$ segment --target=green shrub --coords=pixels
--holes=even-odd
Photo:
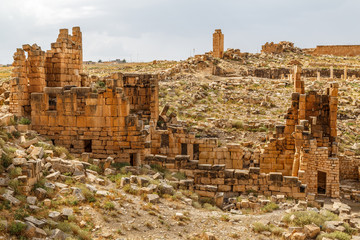
[[[180,180],[184,180],[187,179],[186,174],[182,172],[176,172],[176,173],[172,175],[174,177]]]
[[[152,164],[150,165],[153,170],[164,173],[168,171],[167,169],[157,164]]]
[[[16,167],[16,168],[11,169],[9,175],[12,180],[14,178],[21,175],[22,173],[22,169],[20,167]]]
[[[286,223],[296,226],[302,227],[309,224],[313,223],[317,225],[318,226],[323,226],[325,221],[335,221],[339,219],[337,215],[332,213],[328,211],[323,211],[319,213],[318,213],[314,211],[299,211],[297,212],[289,213],[284,216],[283,219]],[[296,217],[291,221],[290,218],[292,214]]]
[[[233,121],[232,124],[232,128],[241,129],[243,129],[243,122],[241,121]]]
[[[29,214],[24,210],[26,209],[21,208],[19,209],[17,209],[14,214],[14,218],[17,220],[25,220],[23,219],[29,216]]]
[[[12,163],[12,159],[9,154],[3,153],[0,159],[0,161],[1,165],[5,168],[8,168]]]
[[[256,222],[254,223],[253,224],[253,231],[257,233],[260,233],[266,231],[270,232],[275,235],[278,236],[280,236],[284,231],[285,230],[277,226],[272,224],[266,225],[260,222]]]
[[[31,124],[31,120],[27,118],[23,117],[17,122],[20,124],[26,125],[30,125]]]
[[[262,233],[260,232],[269,231],[270,233],[271,229],[269,225],[264,225],[264,224],[259,222],[255,222],[254,224],[253,222],[253,231],[257,233]]]
[[[110,210],[114,210],[115,208],[115,206],[113,202],[105,202],[104,207],[105,209]]]
[[[12,136],[16,139],[20,137],[21,135],[19,131],[13,131],[12,134]]]
[[[208,203],[204,203],[203,206],[203,208],[209,211],[215,211],[219,210],[217,207],[212,205]]]
[[[96,82],[96,83],[99,88],[105,88],[106,87],[106,83],[103,81],[100,81]]]
[[[86,186],[82,185],[79,185],[81,186],[77,186],[81,189],[83,195],[85,198],[87,202],[96,202],[96,200],[95,196]]]
[[[12,222],[9,227],[8,230],[8,231],[11,235],[15,235],[17,236],[22,235],[27,227],[27,225],[23,223],[17,222]]]
[[[267,204],[263,207],[260,209],[264,212],[273,212],[275,210],[279,209],[279,206],[275,203],[271,202]]]
[[[90,170],[95,171],[100,174],[102,173],[102,169],[98,166],[94,165],[91,165],[89,168]]]
[[[343,232],[336,231],[331,233],[320,234],[316,239],[317,240],[321,240],[326,237],[327,238],[339,240],[351,240],[352,236],[348,234]]]
[[[9,187],[11,187],[13,191],[17,194],[21,193],[20,192],[19,183],[18,179],[13,179],[9,181]]]
[[[112,167],[119,171],[123,168],[123,167],[131,165],[127,162],[115,162],[111,164]]]
[[[58,228],[63,231],[69,234],[72,234],[78,238],[82,240],[90,240],[91,238],[91,236],[87,231],[81,230],[81,228],[74,223],[65,221],[66,222],[61,222],[57,225],[57,229]]]
[[[128,184],[124,186],[123,189],[125,192],[133,195],[137,195],[138,193],[138,191],[133,188],[132,188],[130,184]]]

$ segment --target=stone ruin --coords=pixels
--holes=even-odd
[[[301,49],[294,47],[294,43],[286,41],[282,41],[278,43],[277,44],[273,42],[269,43],[268,42],[263,45],[262,48],[261,52],[263,53],[272,54],[280,54],[286,52],[300,52],[301,50]]]
[[[18,116],[31,117],[31,128],[52,140],[55,144],[65,146],[74,156],[86,156],[99,159],[113,158],[117,162],[126,162],[134,166],[145,164],[158,164],[168,169],[184,172],[188,179],[180,182],[183,188],[191,189],[203,196],[209,197],[238,195],[244,192],[253,191],[269,196],[281,194],[298,199],[312,198],[317,194],[335,197],[339,197],[339,161],[337,157],[336,117],[337,111],[337,84],[332,82],[324,94],[313,91],[305,92],[304,83],[301,79],[301,68],[295,67],[294,74],[294,90],[291,107],[286,116],[286,126],[276,126],[276,131],[265,148],[254,152],[250,168],[248,162],[249,157],[240,144],[229,144],[222,147],[218,145],[218,139],[210,138],[197,138],[195,134],[178,124],[175,113],[169,111],[168,105],[159,114],[158,91],[158,76],[150,74],[131,74],[115,73],[99,80],[105,83],[103,88],[94,88],[93,79],[82,73],[82,49],[80,28],[74,27],[72,37],[65,29],[61,30],[56,43],[52,43],[52,49],[45,53],[36,45],[25,45],[14,54],[14,63],[13,78],[11,82],[11,112]],[[214,54],[223,54],[223,35],[219,29],[214,34]]]
[[[298,176],[302,183],[306,183],[309,192],[326,194],[328,196],[335,197],[339,197],[339,160],[337,157],[338,145],[336,121],[337,123],[338,88],[338,84],[334,82],[330,83],[330,87],[326,89],[325,93],[321,94],[314,91],[305,92],[304,83],[300,78],[301,70],[299,66],[295,66],[294,71],[294,92],[292,95],[292,103],[286,116],[286,125],[276,127],[276,132],[260,156],[260,163],[261,171],[265,173],[274,172],[280,172],[286,175]]]
[[[322,46],[318,46],[314,49],[308,49],[308,51],[307,52],[315,56],[327,55],[342,56],[359,56],[360,54],[360,45],[320,45]]]
[[[69,35],[67,29],[61,29],[56,42],[51,45],[51,49],[45,53],[36,45],[24,45],[22,49],[18,49],[14,55],[14,64],[13,77],[11,81],[10,110],[15,116],[31,117],[32,129],[52,140],[54,144],[62,145],[77,157],[86,152],[91,153],[91,157],[101,159],[111,156],[117,161],[124,162],[129,162],[135,165],[139,165],[144,157],[146,150],[145,146],[144,123],[157,120],[158,112],[158,76],[149,74],[125,74],[117,73],[100,80],[105,83],[103,88],[93,88],[90,77],[82,73],[82,45],[80,27],[73,27],[73,35]],[[28,55],[26,58],[25,51]]]
[[[221,29],[216,29],[214,33],[213,34],[213,51],[212,53],[213,57],[219,58],[223,58],[224,54],[224,36],[221,31]]]

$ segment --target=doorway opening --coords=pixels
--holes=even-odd
[[[91,153],[92,151],[92,140],[84,140],[84,152]]]
[[[181,155],[187,155],[187,144],[185,143],[181,143]]]
[[[318,171],[318,194],[326,194],[326,172]]]

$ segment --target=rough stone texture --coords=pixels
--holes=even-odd
[[[356,56],[360,55],[360,45],[327,45],[323,46],[318,46],[312,51],[310,51],[310,54],[317,56],[322,55],[326,55],[345,56]]]
[[[223,58],[224,52],[224,36],[221,31],[221,29],[216,29],[213,35],[213,57],[222,58]]]

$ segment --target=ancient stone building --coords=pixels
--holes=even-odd
[[[216,29],[214,33],[213,34],[213,57],[222,58],[223,58],[224,52],[224,36],[221,31],[221,29]]]
[[[300,68],[295,66],[294,73],[294,84],[295,90],[292,96],[292,104],[288,111],[286,118],[286,125],[276,127],[276,134],[271,138],[269,143],[260,156],[260,163],[261,171],[265,173],[274,172],[281,172],[286,175],[298,176],[302,183],[307,184],[308,191],[325,194],[332,197],[339,197],[339,160],[337,157],[337,132],[336,127],[338,98],[337,100],[338,88],[338,83],[330,83],[330,87],[326,89],[325,93],[319,93],[315,91],[310,91],[305,93],[304,84],[300,77]]]
[[[252,153],[252,159],[258,159],[259,167],[249,167],[249,154],[238,144],[218,145],[218,139],[210,138],[197,138],[195,134],[178,123],[175,112],[169,113],[167,105],[159,115],[158,90],[158,76],[150,74],[129,74],[115,73],[110,76],[95,80],[103,84],[94,84],[93,79],[82,73],[82,46],[80,29],[75,27],[71,36],[65,28],[61,30],[57,40],[46,53],[36,45],[25,45],[14,54],[14,68],[11,82],[10,109],[16,116],[30,116],[32,129],[47,137],[56,144],[64,146],[77,157],[86,152],[93,158],[104,159],[110,156],[119,162],[127,162],[132,165],[149,164],[158,164],[166,168],[184,172],[191,180],[183,182],[187,188],[193,188],[202,196],[214,197],[218,191],[233,194],[252,191],[267,195],[283,194],[290,197],[304,199],[308,193],[323,194],[333,197],[339,197],[339,160],[337,156],[337,136],[336,125],[338,84],[332,82],[325,92],[305,91],[304,83],[301,79],[301,70],[299,66],[294,67],[294,91],[291,106],[288,110],[285,125],[276,127],[276,131],[265,148]],[[223,55],[223,36],[220,30],[216,30],[214,37],[214,53]]]
[[[278,43],[277,44],[273,42],[269,43],[268,42],[263,45],[262,48],[261,52],[263,53],[274,54],[278,54],[286,52],[295,52],[300,51],[300,49],[295,47],[294,48],[294,43],[285,41],[282,41]]]
[[[18,116],[31,117],[32,129],[49,138],[55,143],[67,147],[71,153],[78,156],[84,152],[89,152],[93,158],[103,159],[112,156],[116,161],[129,162],[133,165],[139,165],[149,147],[145,144],[144,125],[151,121],[156,122],[158,115],[158,75],[144,74],[125,74],[117,73],[103,79],[103,87],[95,88],[88,76],[82,73],[82,39],[79,27],[74,27],[72,35],[68,35],[68,29],[61,29],[56,42],[51,44],[51,49],[45,53],[36,45],[24,45],[22,49],[18,49],[14,55],[14,63],[13,78],[11,82],[10,111]]]
[[[320,46],[317,46],[316,48],[309,52],[311,54],[317,56],[322,55],[326,55],[345,56],[356,56],[360,55],[360,45],[324,45]]]

